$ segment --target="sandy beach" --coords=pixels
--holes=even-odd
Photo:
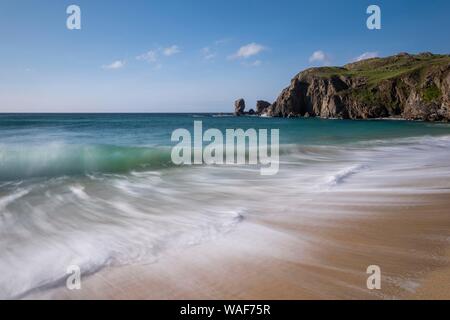
[[[255,299],[448,299],[450,292],[448,281],[450,274],[450,226],[449,211],[450,199],[448,193],[435,193],[419,196],[392,197],[377,192],[376,198],[383,197],[386,202],[368,201],[374,194],[339,194],[339,197],[354,197],[354,207],[340,206],[337,196],[325,198],[314,206],[308,204],[298,210],[311,211],[327,208],[335,213],[333,217],[310,219],[305,223],[295,219],[295,210],[289,213],[274,213],[263,218],[251,217],[242,222],[236,229],[209,242],[166,254],[151,264],[108,268],[82,279],[82,290],[70,291],[63,287],[34,292],[25,298],[36,299]],[[382,272],[382,290],[368,290],[366,286],[366,268],[370,265],[379,265]]]

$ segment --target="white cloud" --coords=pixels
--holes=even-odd
[[[262,63],[262,61],[260,60],[254,60],[256,61],[248,62],[243,62],[243,65],[249,67],[257,67],[261,65]]]
[[[171,56],[180,52],[180,48],[176,45],[172,45],[172,46],[165,48],[162,51],[165,56]]]
[[[206,46],[201,49],[201,54],[204,60],[208,60],[211,61],[220,56],[220,49],[228,43],[232,41],[232,38],[223,38],[215,41]],[[232,57],[228,57],[229,59]]]
[[[158,58],[158,55],[156,51],[152,50],[148,51],[148,52],[138,56],[135,58],[138,60],[146,61],[152,63],[156,62]]]
[[[366,59],[375,58],[379,56],[378,52],[366,52],[362,54],[354,59],[353,61],[361,61]]]
[[[161,56],[166,56],[168,57],[180,52],[181,52],[180,48],[176,45],[172,45],[172,46],[165,48],[160,47],[160,48],[150,50],[147,52],[136,57],[137,60],[144,61],[149,62],[147,63],[155,64],[157,68],[161,68],[161,64],[157,62],[159,62]]]
[[[203,47],[201,51],[204,59],[206,60],[210,60],[216,57],[217,54],[209,47]]]
[[[243,46],[234,54],[229,57],[231,59],[237,59],[242,58],[246,59],[252,56],[254,56],[267,49],[265,47],[259,44],[255,43],[250,43],[250,44]]]
[[[331,59],[330,60],[330,56],[323,51],[321,50],[317,50],[310,56],[309,61],[311,63],[317,62],[323,64],[329,64]]]
[[[123,68],[125,66],[125,62],[120,60],[119,60],[112,62],[113,63],[107,65],[103,65],[102,68],[108,70],[114,70]]]

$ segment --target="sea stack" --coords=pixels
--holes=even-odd
[[[268,102],[263,100],[258,100],[256,104],[256,113],[258,114],[262,114],[266,112],[267,110],[271,105],[272,104]]]
[[[235,113],[234,111],[235,116],[239,116],[244,114],[245,108],[245,100],[241,98],[241,99],[236,100],[234,104],[235,106]]]

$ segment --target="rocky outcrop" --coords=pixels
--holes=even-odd
[[[428,53],[413,55],[403,53],[392,57],[368,59],[341,67],[331,67],[313,68],[305,70],[292,79],[290,86],[283,90],[277,99],[265,112],[271,116],[282,117],[305,116],[328,118],[361,119],[389,117],[396,117],[415,120],[437,121],[450,119],[450,55],[435,55]]]
[[[256,113],[259,114],[265,113],[267,109],[271,106],[271,103],[263,100],[258,100],[256,104]]]
[[[245,110],[245,100],[243,99],[239,99],[234,102],[235,109],[234,114],[237,116],[243,115]]]

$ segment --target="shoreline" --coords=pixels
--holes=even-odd
[[[344,217],[328,218],[321,217],[307,223],[295,222],[290,214],[282,216],[250,217],[232,231],[209,242],[169,252],[152,264],[109,267],[82,279],[82,290],[70,291],[62,287],[34,292],[24,299],[251,299],[412,299],[421,298],[446,299],[450,294],[450,289],[439,286],[441,279],[450,277],[450,226],[447,210],[450,203],[448,194],[426,194],[413,205],[408,205],[408,197],[402,197],[401,205],[397,200],[377,210],[374,204],[363,206],[357,205],[338,209],[348,213]],[[366,289],[366,267],[375,264],[380,265],[382,273],[382,290],[371,290]]]
[[[420,119],[409,119],[401,117],[387,117],[361,118],[342,118],[330,117],[310,116],[306,116],[308,117],[297,115],[288,117],[272,116],[264,114],[245,114],[237,116],[232,113],[218,113],[220,114],[211,113],[215,116],[227,116],[239,118],[240,117],[254,117],[258,118],[293,119],[309,119],[330,120],[334,120],[357,121],[405,121],[409,122],[432,123],[449,123],[449,120],[438,120],[432,121]],[[203,113],[206,114],[212,114],[210,113]],[[203,114],[201,113],[195,113],[198,114]]]

